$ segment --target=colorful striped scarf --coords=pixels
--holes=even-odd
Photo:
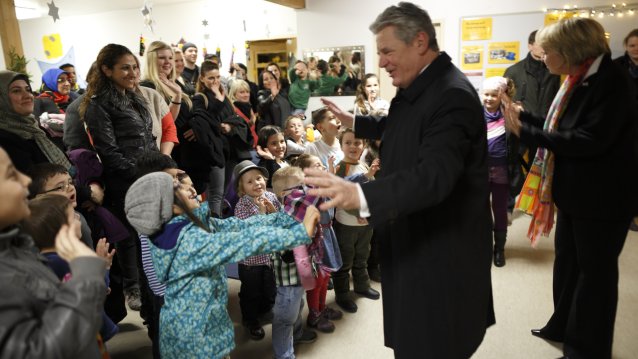
[[[554,223],[554,214],[555,208],[552,196],[552,187],[555,157],[552,151],[539,147],[537,151],[531,168],[527,176],[520,195],[515,207],[532,216],[532,220],[527,235],[533,247],[540,236],[548,237]],[[562,84],[551,105],[543,129],[549,133],[556,131],[560,120],[576,87],[581,83],[594,60],[590,59],[582,64],[574,75],[569,75]]]

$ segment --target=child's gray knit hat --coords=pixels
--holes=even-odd
[[[148,235],[152,235],[161,229],[163,225],[169,221],[173,215],[174,192],[173,177],[167,173],[163,172],[155,172],[146,175],[140,178],[132,184],[126,194],[125,201],[125,212],[129,222],[139,234]]]

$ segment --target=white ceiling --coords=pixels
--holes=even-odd
[[[55,6],[59,8],[59,16],[63,17],[105,12],[126,9],[141,8],[144,6],[145,0],[14,0],[16,10],[16,14],[19,20],[47,16],[49,9],[48,4],[53,1]],[[149,6],[165,4],[191,2],[196,0],[147,0]]]

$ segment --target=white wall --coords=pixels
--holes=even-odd
[[[57,4],[60,9],[61,19],[54,23],[51,17],[19,21],[25,55],[30,61],[28,71],[33,75],[34,87],[39,86],[41,74],[36,60],[56,63],[57,59],[47,60],[45,56],[42,41],[43,36],[56,33],[60,34],[65,54],[73,45],[75,52],[77,73],[83,77],[103,46],[109,43],[117,43],[127,46],[132,52],[137,54],[139,50],[139,35],[144,34],[146,45],[155,40],[160,40],[170,43],[176,43],[181,37],[198,45],[201,62],[202,47],[206,46],[208,53],[214,53],[218,45],[221,49],[223,73],[228,69],[233,45],[236,49],[234,61],[246,63],[245,41],[249,40],[296,36],[297,30],[296,13],[292,9],[261,0],[234,0],[229,2],[209,0],[167,5],[158,4],[153,7],[153,17],[155,21],[154,34],[145,27],[140,8],[71,17],[64,17],[64,3]],[[201,22],[208,19],[208,26],[204,27]],[[210,34],[210,39],[205,41],[204,34]],[[245,32],[242,19],[246,22]]]
[[[205,45],[209,52],[214,52],[217,45],[221,47],[223,65],[227,68],[233,43],[236,49],[235,62],[246,62],[244,42],[250,40],[296,36],[299,58],[303,49],[338,46],[364,45],[366,49],[365,64],[367,72],[377,72],[374,36],[368,30],[369,25],[384,8],[399,1],[385,0],[306,0],[306,10],[294,10],[262,0],[234,0],[230,2],[210,0],[203,0],[170,5],[156,4],[153,9],[153,16],[156,22],[154,35],[145,27],[139,7],[132,9],[72,17],[64,17],[64,4],[59,4],[61,19],[54,23],[50,17],[19,21],[25,54],[30,61],[28,69],[33,76],[35,86],[39,85],[41,74],[36,60],[45,60],[41,37],[59,32],[66,53],[71,46],[75,47],[77,72],[83,76],[103,45],[112,42],[124,44],[137,54],[139,34],[143,32],[147,44],[157,39],[175,43],[182,37],[199,45],[200,49]],[[426,3],[422,0],[415,2],[427,10],[434,21],[441,21],[443,25],[443,36],[439,46],[456,61],[459,55],[460,17],[518,13],[540,11],[544,7],[563,7],[563,0],[547,0],[543,3],[533,0],[494,0],[488,1],[450,0]],[[620,42],[626,33],[635,26],[637,16],[621,20],[604,19],[603,24],[610,21],[621,28],[617,31],[612,32],[612,49],[619,54],[621,47]],[[600,0],[589,1],[582,0],[578,3],[580,7],[601,5]],[[208,28],[201,25],[204,18],[210,22]],[[211,35],[209,40],[204,39],[205,34]],[[244,18],[246,23],[246,32],[243,27]]]
[[[385,8],[398,3],[398,1],[382,0],[306,0],[306,10],[298,10],[298,46],[299,50],[332,46],[364,45],[366,49],[366,72],[375,72],[378,67],[373,61],[373,54],[376,50],[374,39],[368,27]],[[461,17],[532,12],[540,12],[544,8],[562,8],[565,4],[565,0],[545,0],[541,2],[537,0],[498,0],[482,1],[460,0],[430,1],[416,0],[415,3],[427,10],[434,22],[441,21],[443,26],[443,41],[439,42],[440,48],[448,53],[456,64],[459,56],[460,22]],[[613,23],[614,27],[611,40],[612,49],[617,54],[622,52],[621,40],[633,28],[637,27],[638,14],[631,18],[627,17],[621,19],[605,19],[601,22],[606,28]],[[582,0],[577,2],[580,7],[608,5],[612,2],[597,0],[592,1]]]

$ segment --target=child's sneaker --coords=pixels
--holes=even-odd
[[[294,345],[299,344],[305,344],[315,342],[317,338],[317,334],[313,331],[306,328],[304,329],[303,330],[302,335],[298,338],[294,339],[293,342]]]
[[[264,338],[265,334],[263,327],[260,325],[258,321],[252,322],[243,321],[242,323],[248,330],[251,339],[257,341],[261,340]]]
[[[141,293],[139,288],[135,287],[134,287],[127,290],[126,289],[124,293],[125,295],[126,301],[130,309],[134,311],[140,311],[142,306],[141,299]]]

